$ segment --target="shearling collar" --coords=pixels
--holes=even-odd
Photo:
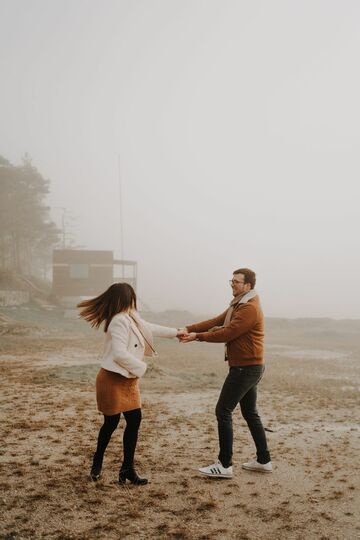
[[[234,298],[233,299],[230,304],[231,307],[237,306],[237,305],[246,303],[257,295],[257,291],[254,289],[252,289],[244,295],[239,298],[239,296]]]

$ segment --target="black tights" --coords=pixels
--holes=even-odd
[[[128,469],[133,467],[134,456],[137,442],[138,432],[141,421],[141,409],[136,409],[122,413],[126,421],[126,425],[123,436],[123,460],[122,469]],[[121,413],[109,416],[104,415],[104,422],[99,432],[97,447],[94,457],[94,462],[102,464],[105,451],[113,433],[118,425],[120,419]]]

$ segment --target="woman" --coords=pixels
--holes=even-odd
[[[148,479],[139,477],[134,467],[134,457],[141,418],[141,400],[139,386],[139,378],[143,376],[147,367],[143,359],[144,355],[151,355],[156,354],[153,347],[152,334],[156,336],[171,338],[182,335],[178,330],[151,324],[141,319],[136,309],[136,296],[132,287],[126,283],[117,283],[112,285],[101,295],[92,299],[83,301],[77,305],[81,309],[80,316],[89,322],[92,326],[98,328],[103,322],[106,335],[104,351],[101,367],[96,380],[96,393],[98,409],[104,416],[104,422],[99,432],[97,447],[94,457],[90,475],[95,482],[100,477],[104,454],[111,437],[119,422],[121,413],[124,414],[126,425],[123,436],[123,461],[119,474],[119,483],[125,483],[127,479],[132,483],[138,485],[147,484]]]

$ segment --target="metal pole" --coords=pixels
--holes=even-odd
[[[121,173],[120,168],[120,153],[118,156],[118,170],[119,192],[120,214],[120,253],[121,259],[123,262],[124,258],[124,246],[123,225],[123,216],[122,195]],[[122,269],[122,278],[124,278],[124,264],[121,265]]]
[[[62,233],[63,239],[62,244],[63,249],[67,248],[66,247],[66,231],[65,218],[66,208],[62,208]]]

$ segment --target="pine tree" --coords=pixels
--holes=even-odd
[[[21,166],[15,166],[0,155],[0,264],[2,269],[14,270],[19,273],[28,275],[32,274],[39,259],[49,258],[51,247],[57,243],[59,238],[59,231],[49,217],[49,207],[44,203],[49,191],[49,181],[45,179],[32,164],[29,156],[25,155]]]

